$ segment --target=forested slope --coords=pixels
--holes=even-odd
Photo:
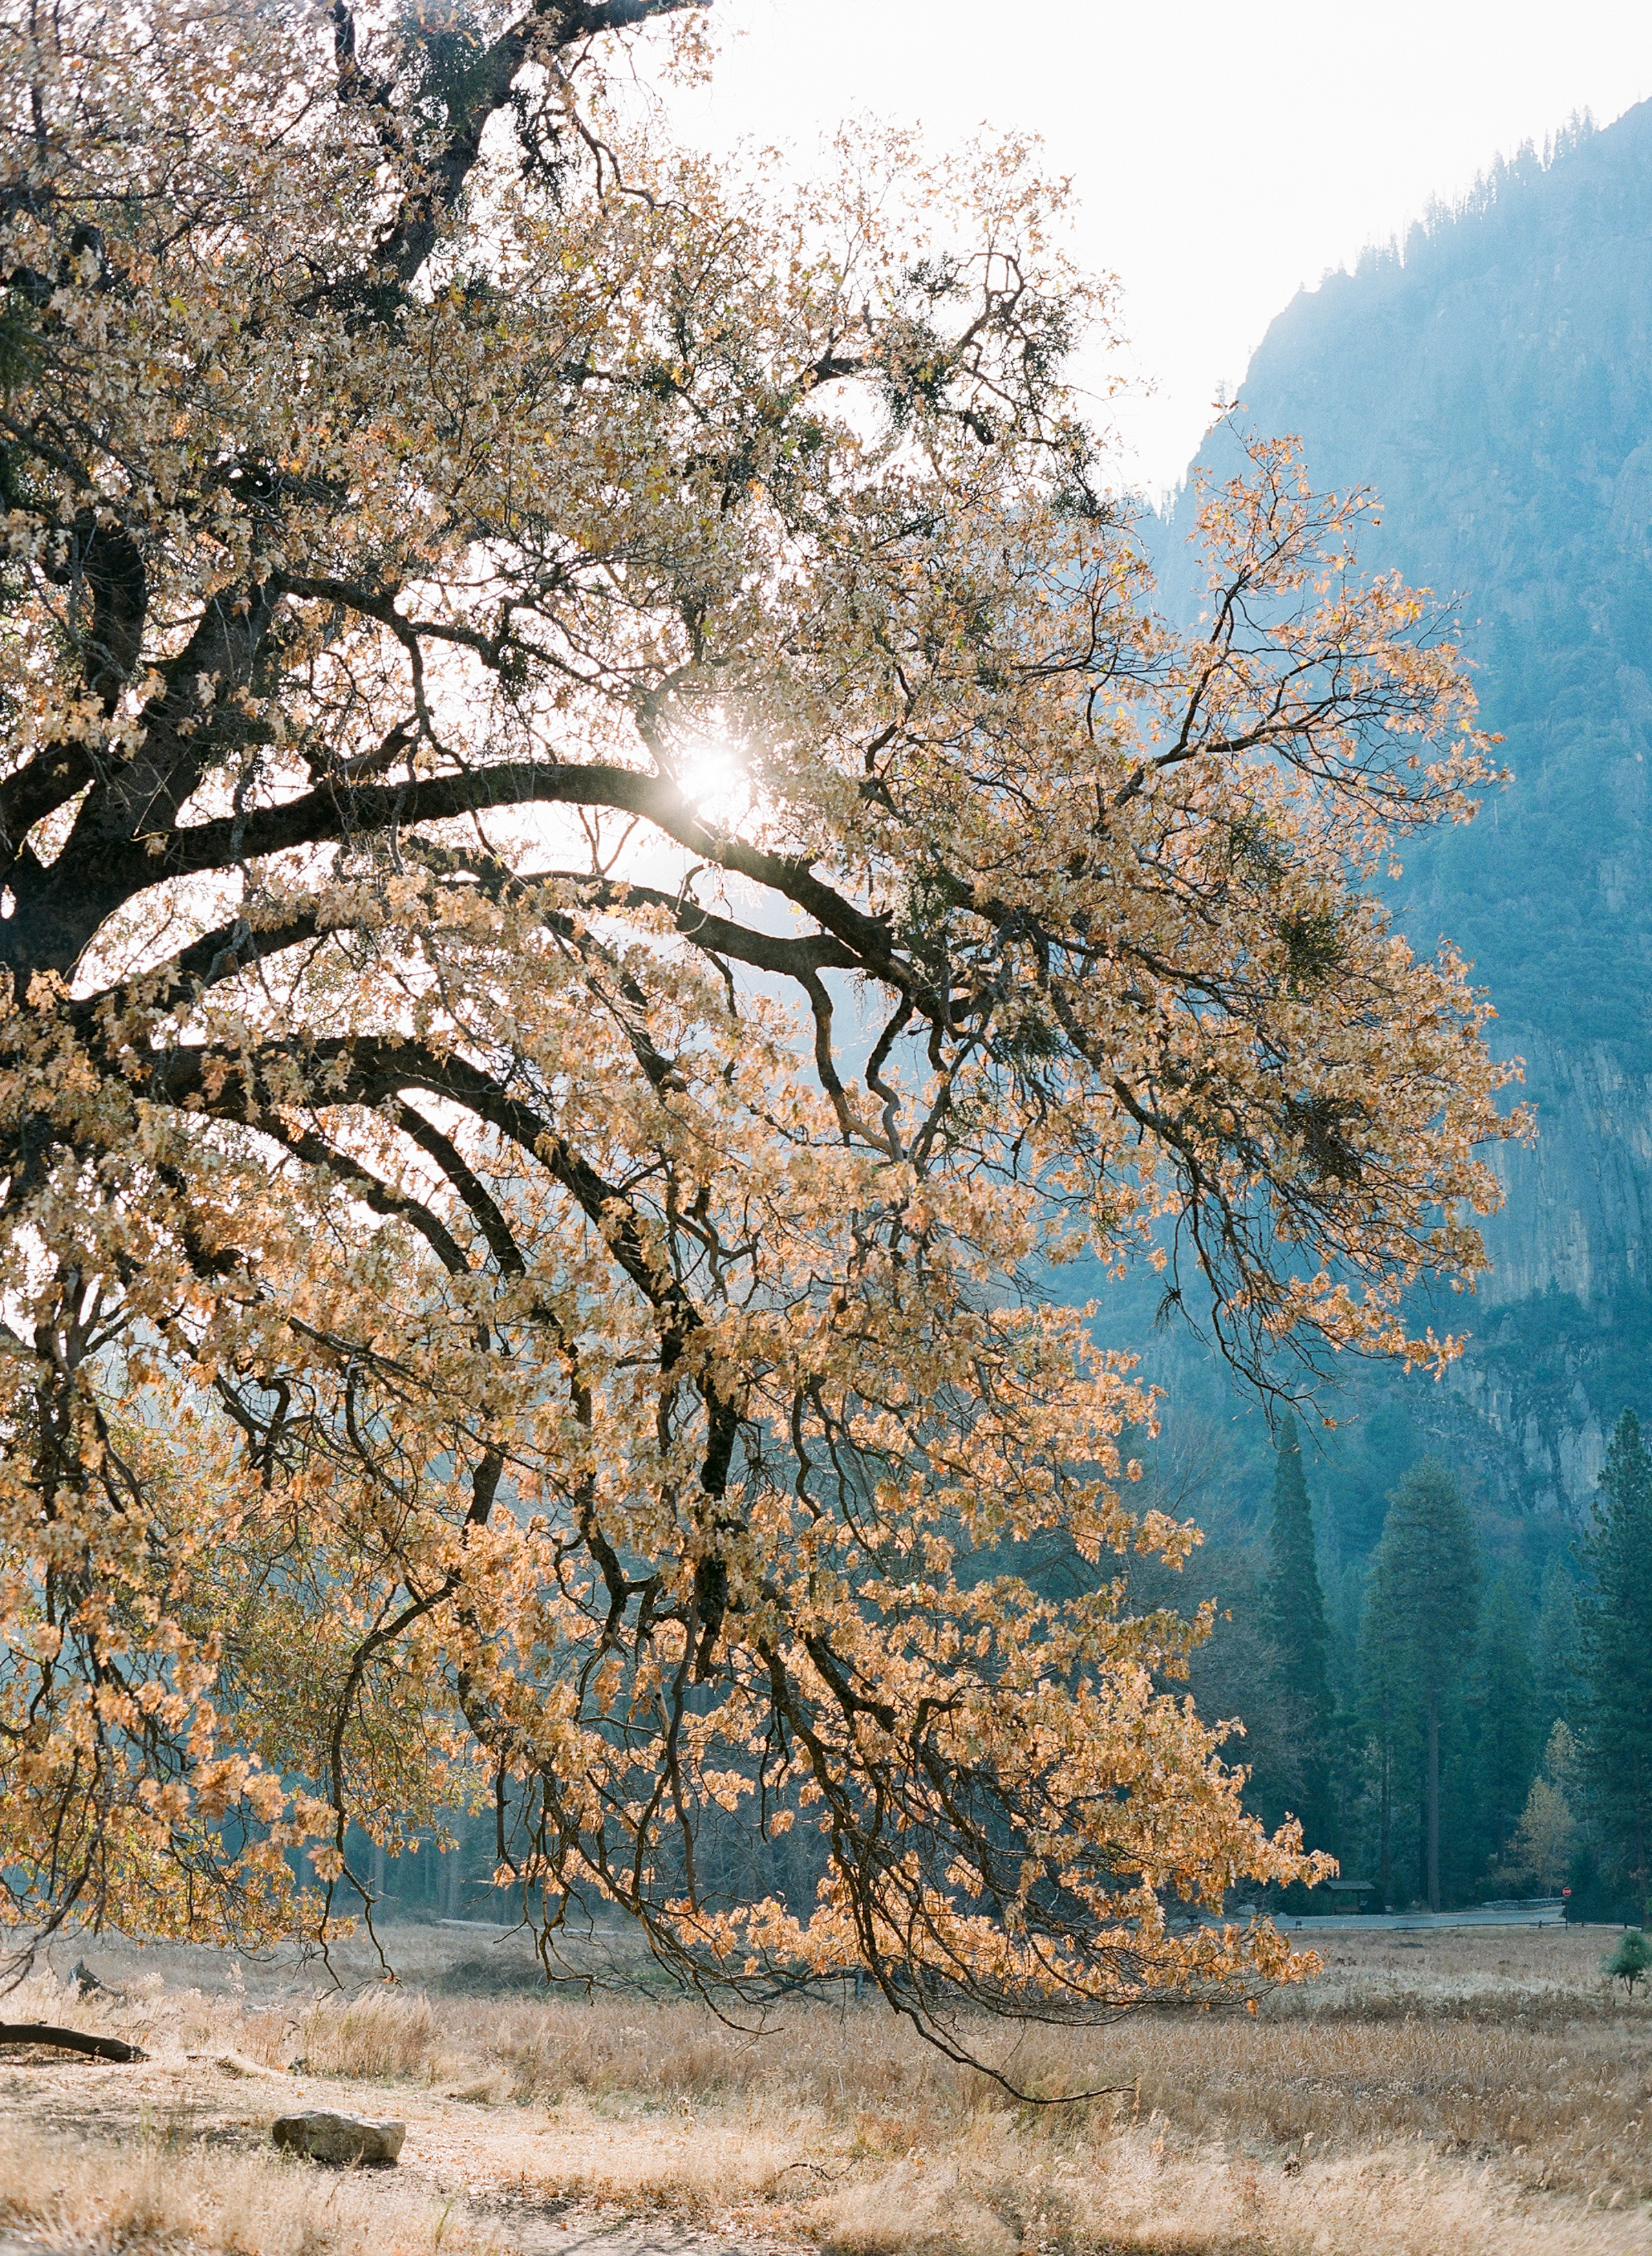
[[[1384,507],[1363,554],[1461,603],[1464,644],[1476,666],[1486,723],[1502,734],[1514,781],[1479,818],[1412,852],[1395,895],[1416,941],[1449,934],[1473,959],[1501,1014],[1500,1046],[1525,1056],[1543,1132],[1536,1150],[1506,1158],[1508,1209],[1491,1229],[1496,1270],[1467,1312],[1477,1342],[1448,1399],[1482,1427],[1487,1488],[1508,1505],[1571,1514],[1590,1493],[1610,1425],[1625,1403],[1652,1409],[1652,1308],[1647,1229],[1652,1202],[1652,894],[1648,794],[1652,738],[1652,103],[1605,130],[1571,132],[1546,159],[1529,153],[1495,172],[1468,202],[1296,299],[1271,327],[1242,387],[1243,420],[1259,432],[1299,434],[1317,485],[1374,487]],[[1200,466],[1225,476],[1233,444],[1220,430],[1206,446]],[[1452,1417],[1445,1401],[1406,1409],[1431,1428]],[[1192,523],[1192,490],[1181,496],[1167,532]]]

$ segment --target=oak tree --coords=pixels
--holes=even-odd
[[[1438,1365],[1455,1348],[1404,1322],[1409,1284],[1473,1276],[1500,1082],[1459,960],[1414,955],[1369,886],[1409,833],[1467,814],[1489,766],[1453,647],[1422,597],[1353,566],[1354,502],[1321,502],[1283,444],[1205,504],[1207,615],[1190,636],[1156,617],[1145,557],[1061,375],[1074,339],[1109,309],[1060,254],[1058,200],[1009,145],[937,166],[900,140],[851,145],[819,185],[726,176],[680,147],[614,59],[639,39],[698,68],[693,24],[663,0],[553,0],[390,17],[310,1],[30,2],[0,33],[4,770],[0,772],[0,1905],[27,1929],[102,1916],[157,1931],[256,1935],[362,1907],[352,1825],[390,1844],[470,1794],[494,1800],[498,1863],[552,1948],[571,1907],[606,1898],[687,1978],[752,1985],[858,1964],[926,2027],[959,1999],[1087,2016],[1289,1971],[1276,1936],[1170,1913],[1313,1868],[1245,1816],[1219,1739],[1170,1684],[1200,1622],[1125,1611],[1121,1574],[1058,1603],[1014,1572],[1014,1544],[1053,1532],[1086,1558],[1187,1552],[1192,1529],[1129,1508],[1125,1433],[1153,1416],[1128,1365],[1037,1283],[1081,1244],[1202,1284],[1222,1350],[1253,1377],[1338,1350]],[[819,1837],[813,1900],[720,1897],[695,1858],[707,1811]]]

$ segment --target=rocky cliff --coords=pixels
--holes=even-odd
[[[1407,927],[1421,945],[1448,933],[1466,951],[1500,1011],[1499,1047],[1524,1056],[1543,1132],[1536,1147],[1503,1155],[1508,1203],[1488,1233],[1496,1268],[1468,1312],[1475,1343],[1449,1387],[1407,1406],[1420,1432],[1473,1457],[1489,1493],[1522,1512],[1574,1513],[1592,1488],[1608,1428],[1624,1405],[1652,1409],[1652,103],[1602,131],[1574,130],[1554,151],[1501,167],[1467,202],[1293,301],[1257,351],[1242,392],[1244,417],[1259,430],[1299,434],[1316,484],[1374,487],[1384,506],[1363,557],[1460,601],[1463,645],[1476,671],[1486,723],[1501,733],[1514,781],[1480,816],[1413,853],[1396,894]],[[1217,476],[1230,468],[1231,441],[1215,434],[1201,460]],[[1193,503],[1184,494],[1167,532],[1186,531]]]

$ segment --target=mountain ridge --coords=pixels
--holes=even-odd
[[[1625,1404],[1652,1415],[1652,102],[1600,130],[1583,124],[1494,170],[1466,200],[1296,297],[1274,321],[1251,363],[1236,420],[1258,433],[1299,437],[1317,488],[1374,490],[1381,507],[1360,545],[1361,561],[1459,599],[1463,648],[1514,780],[1487,800],[1477,821],[1413,843],[1392,899],[1413,944],[1431,951],[1443,934],[1462,948],[1500,1013],[1492,1033],[1500,1054],[1524,1056],[1540,1139],[1494,1156],[1508,1199],[1486,1231],[1494,1265],[1476,1300],[1446,1313],[1475,1334],[1464,1364],[1435,1399],[1407,1402],[1422,1434],[1478,1456],[1480,1477],[1502,1507],[1575,1517],[1594,1489],[1610,1428]],[[1186,612],[1196,593],[1184,542],[1197,505],[1191,479],[1157,531],[1168,601]],[[1241,464],[1236,429],[1218,425],[1193,467],[1220,479]]]

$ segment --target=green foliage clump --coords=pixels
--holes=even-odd
[[[1632,1928],[1626,1930],[1613,1951],[1602,1956],[1600,1965],[1601,1973],[1610,1979],[1621,1981],[1632,1995],[1636,1984],[1652,1971],[1652,1940],[1639,1928]]]

